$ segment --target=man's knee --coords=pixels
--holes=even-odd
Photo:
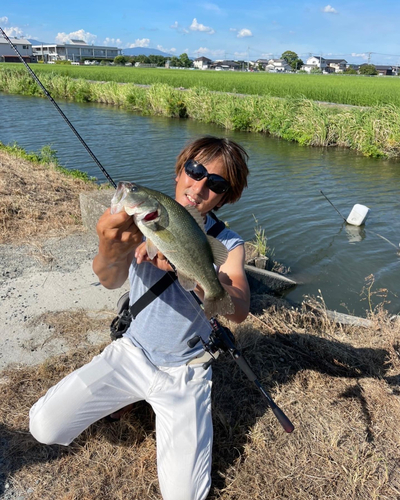
[[[29,430],[32,435],[38,442],[49,445],[56,444],[68,445],[69,443],[66,439],[63,430],[53,423],[49,421],[43,413],[43,411],[37,410],[33,407],[30,412]]]

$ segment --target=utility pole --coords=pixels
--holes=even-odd
[[[249,57],[249,49],[250,49],[248,45],[247,49],[247,53],[248,59],[247,69],[249,70],[249,62],[250,64]]]
[[[368,55],[368,66],[370,64],[371,54],[373,52],[369,52],[367,53]]]

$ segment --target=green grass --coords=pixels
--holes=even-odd
[[[0,140],[0,151],[4,151],[17,158],[20,158],[34,163],[54,166],[55,169],[66,176],[81,180],[85,182],[92,182],[98,179],[91,177],[86,173],[77,169],[68,169],[60,165],[57,156],[57,151],[53,149],[48,145],[43,146],[38,152],[28,152],[16,143],[5,145]]]
[[[196,88],[196,87],[214,91],[231,92],[255,95],[268,95],[278,97],[308,98],[312,100],[363,106],[385,105],[390,104],[400,107],[400,77],[375,77],[347,75],[274,74],[262,72],[258,73],[175,70],[144,68],[120,67],[108,67],[45,65],[30,65],[38,75],[53,73],[61,75],[98,81],[107,81],[132,83],[150,85],[157,83],[165,83],[173,87]],[[0,70],[5,67],[21,68],[21,64],[0,64]]]

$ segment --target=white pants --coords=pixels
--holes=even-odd
[[[211,414],[211,369],[205,370],[200,364],[175,367],[158,367],[152,364],[139,348],[135,347],[129,339],[121,338],[107,346],[103,352],[86,365],[70,374],[53,387],[30,410],[30,432],[41,443],[67,445],[92,423],[131,403],[144,400],[150,403],[156,415],[157,463],[161,493],[165,500],[198,500],[206,498],[211,484],[212,423]]]

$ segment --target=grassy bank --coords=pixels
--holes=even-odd
[[[76,170],[67,170],[59,165],[54,152],[49,147],[45,147],[39,152],[30,154],[17,146],[5,146],[0,143],[0,244],[24,242],[31,242],[37,238],[63,234],[65,235],[82,228],[79,200],[79,192],[97,189],[99,188],[86,174]]]
[[[44,84],[54,98],[70,99],[80,102],[97,102],[120,106],[128,110],[136,110],[142,113],[193,119],[207,123],[213,123],[225,129],[266,133],[304,145],[313,146],[334,146],[350,148],[369,156],[395,158],[400,157],[400,109],[392,105],[371,107],[367,109],[330,107],[324,106],[308,99],[285,98],[279,99],[269,96],[239,96],[212,92],[203,88],[195,88],[182,91],[165,84],[155,84],[148,88],[139,87],[133,84],[121,85],[115,82],[99,83],[48,73],[41,75]],[[5,92],[39,96],[43,96],[42,91],[24,69],[14,70],[3,67],[0,72],[0,90]]]
[[[400,378],[400,363],[398,349],[400,325],[390,322],[384,314],[375,315],[372,329],[341,327],[330,322],[326,317],[271,307],[233,328],[236,338],[264,387],[295,424],[293,434],[286,434],[263,401],[259,392],[246,378],[227,354],[214,365],[213,392],[213,412],[214,438],[211,500],[327,499],[338,500],[391,499],[400,497],[400,439],[397,426],[400,416],[398,389]],[[28,412],[31,405],[50,387],[71,371],[87,362],[103,348],[85,347],[80,349],[72,348],[68,354],[51,359],[39,366],[11,368],[2,373],[0,419],[3,445],[0,452],[0,461],[3,465],[3,480],[18,494],[34,500],[73,500],[160,499],[156,468],[155,419],[151,409],[145,402],[135,405],[134,410],[115,424],[100,421],[92,425],[68,447],[40,445],[30,436],[28,430]],[[93,320],[82,318],[82,312],[69,311],[65,316],[54,314],[41,319],[44,329],[48,321],[49,335],[54,335],[54,324],[73,345],[81,342],[93,326]]]

